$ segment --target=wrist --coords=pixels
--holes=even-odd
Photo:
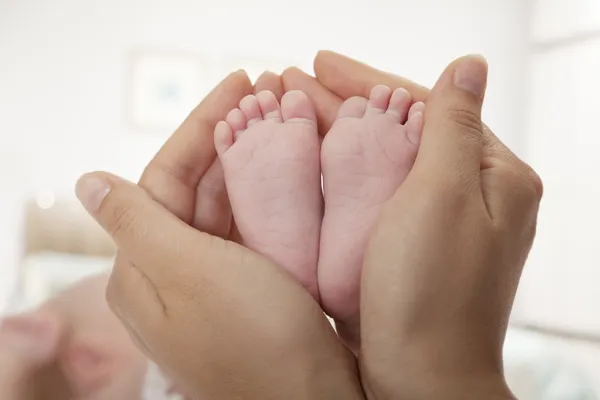
[[[466,376],[438,376],[423,374],[416,376],[399,371],[394,377],[389,373],[387,378],[377,377],[370,377],[366,374],[362,374],[363,381],[362,386],[369,400],[479,400],[483,399],[490,400],[517,400],[509,389],[502,375],[495,375],[485,376],[481,374]]]
[[[383,348],[373,352],[375,346],[368,346],[370,351],[360,354],[359,359],[362,384],[369,400],[456,400],[512,400],[516,399],[509,389],[504,376],[501,356],[485,347],[485,351],[476,351],[484,347],[471,343],[467,347],[455,343],[451,344],[441,340],[431,342],[413,343],[402,350],[391,351]]]

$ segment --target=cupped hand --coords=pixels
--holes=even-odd
[[[542,186],[533,170],[502,145],[481,122],[481,109],[487,80],[487,65],[482,58],[470,57],[458,60],[447,68],[428,97],[422,141],[415,165],[405,182],[382,212],[365,259],[362,289],[364,300],[361,305],[363,320],[361,330],[364,349],[362,361],[366,371],[378,371],[370,386],[375,393],[396,393],[401,386],[407,398],[442,395],[447,399],[488,398],[511,398],[503,379],[502,349],[510,312],[523,266],[533,241]],[[382,376],[399,362],[387,363],[394,358],[410,365],[402,379],[392,381]],[[435,376],[439,386],[427,385]]]
[[[340,342],[319,307],[307,292],[278,267],[238,244],[220,166],[215,159],[213,132],[215,124],[246,95],[254,90],[244,72],[237,72],[225,79],[193,112],[167,142],[145,170],[139,186],[105,173],[95,173],[84,176],[78,183],[77,192],[82,203],[115,240],[119,251],[107,293],[110,306],[121,319],[140,348],[176,380],[176,384],[193,398],[254,398],[271,399],[363,398],[354,357]],[[269,89],[280,95],[283,91],[278,75],[266,74],[257,82],[256,90]]]
[[[363,382],[371,398],[510,398],[502,373],[501,351],[511,308],[521,272],[534,238],[537,214],[543,186],[535,172],[505,147],[481,121],[481,110],[487,78],[487,64],[479,57],[468,57],[452,63],[441,76],[432,92],[401,78],[381,72],[331,52],[321,52],[315,60],[316,82],[293,69],[282,76],[289,88],[304,87],[312,93],[326,127],[333,121],[335,104],[354,95],[366,96],[374,85],[379,84],[408,89],[415,100],[426,101],[425,122],[421,145],[415,166],[404,183],[383,210],[365,259],[361,292],[362,338],[360,357]],[[332,92],[325,96],[317,82]]]

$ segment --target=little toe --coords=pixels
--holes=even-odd
[[[256,95],[264,120],[271,120],[277,122],[283,122],[280,105],[276,98],[275,94],[270,91],[261,91]]]
[[[231,127],[228,123],[224,121],[220,121],[215,127],[214,136],[214,144],[218,155],[222,155],[233,145],[234,141],[234,136],[233,131]]]
[[[313,105],[308,97],[304,92],[297,90],[288,91],[282,98],[281,105],[281,110],[284,121],[296,119],[308,120],[316,126],[317,120]]]
[[[425,103],[419,101],[419,102],[414,103],[410,108],[408,115],[408,119],[409,118],[414,114],[418,112],[424,113],[425,107]]]
[[[247,128],[247,119],[245,113],[238,108],[234,108],[227,115],[225,120],[231,129],[235,136],[236,135]]]
[[[246,117],[248,127],[257,122],[261,121],[263,118],[258,100],[255,95],[246,95],[240,102],[239,107]]]
[[[410,93],[406,89],[400,88],[393,91],[391,96],[386,114],[391,116],[401,124],[403,124],[406,122],[410,106],[412,99]]]
[[[409,116],[407,121],[405,125],[407,138],[410,143],[417,145],[420,143],[423,129],[424,119],[422,111],[415,111]]]
[[[338,119],[343,118],[362,118],[365,114],[366,109],[368,100],[365,97],[356,96],[348,99],[340,106],[337,117]]]
[[[388,87],[384,85],[376,85],[371,91],[369,100],[367,105],[366,114],[383,114],[388,108],[390,98],[392,94],[392,90]]]

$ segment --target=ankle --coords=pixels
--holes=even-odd
[[[382,348],[375,352],[369,351],[360,354],[359,361],[363,386],[369,398],[378,400],[395,399],[410,400],[414,399],[433,400],[441,399],[446,400],[512,400],[516,399],[509,389],[504,376],[502,357],[491,351],[475,351],[476,345],[472,344],[470,351],[455,343],[445,343],[441,346],[413,342],[413,345],[398,351]],[[374,346],[368,346],[371,351]]]

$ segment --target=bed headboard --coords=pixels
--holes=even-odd
[[[24,243],[24,256],[36,253],[51,252],[100,257],[112,257],[115,252],[115,246],[110,238],[89,215],[80,204],[73,200],[55,201],[47,207],[41,207],[35,199],[27,202],[25,210]]]
[[[18,313],[36,306],[67,286],[87,276],[110,271],[112,267],[116,248],[111,239],[75,199],[66,199],[56,200],[51,195],[47,198],[32,199],[24,203],[21,230],[21,256],[18,262],[18,271],[14,287],[9,289],[11,293],[5,310],[0,310],[9,313]]]

